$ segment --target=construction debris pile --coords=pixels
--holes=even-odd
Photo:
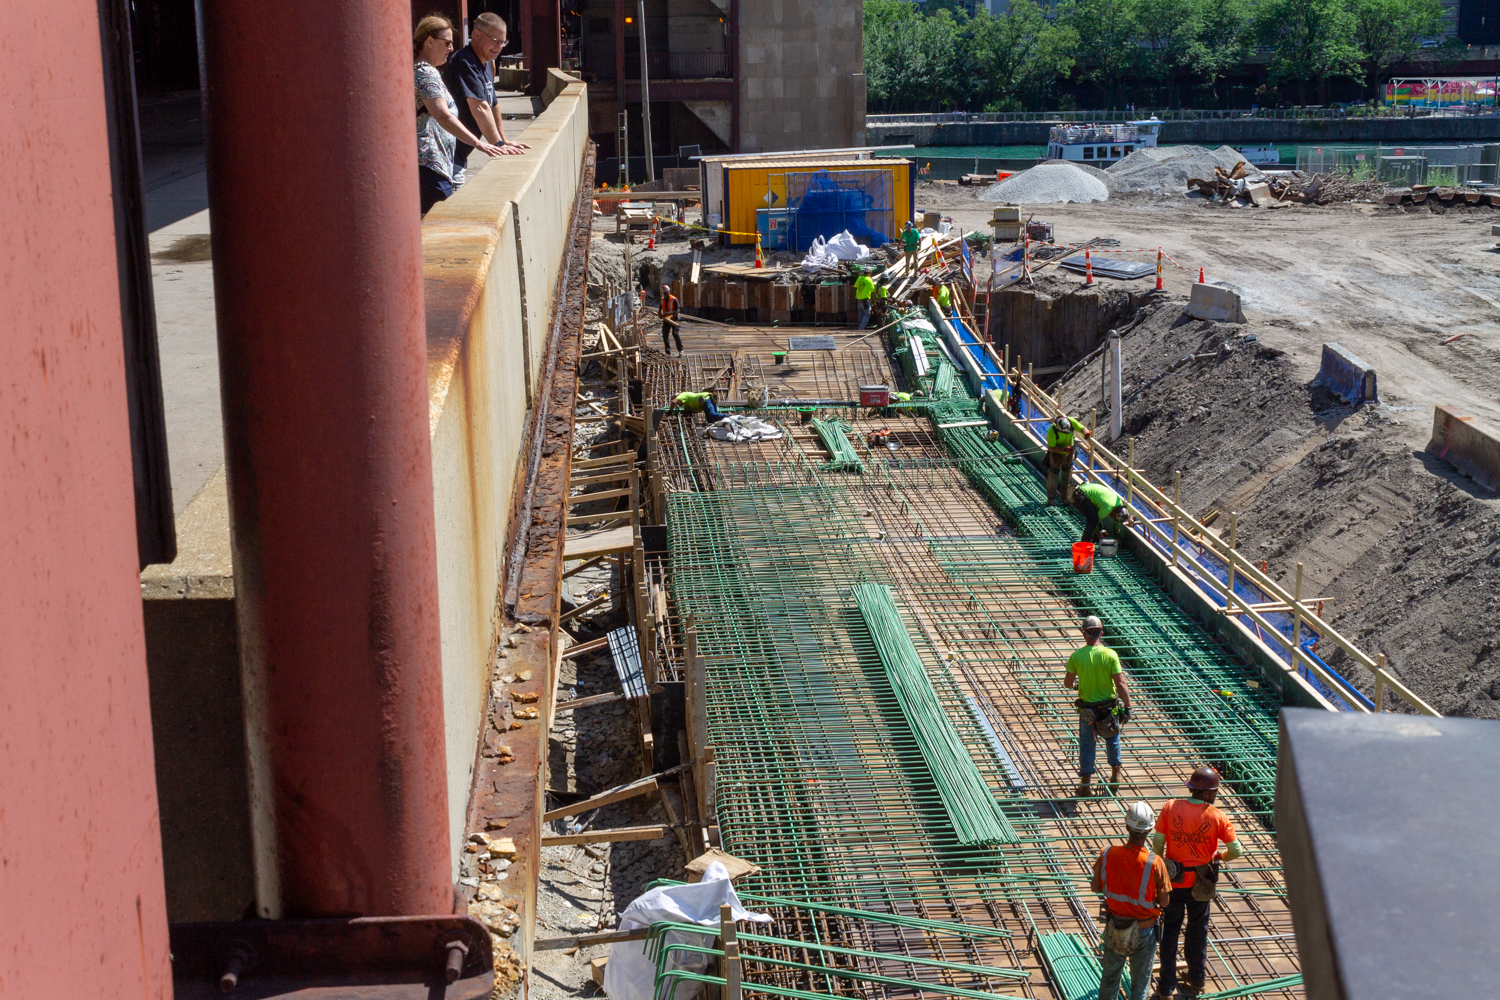
[[[1357,180],[1346,175],[1330,174],[1315,174],[1310,177],[1299,171],[1274,172],[1266,175],[1255,171],[1242,161],[1230,170],[1216,166],[1212,178],[1189,178],[1188,189],[1199,193],[1213,201],[1235,202],[1263,207],[1281,204],[1328,204],[1334,202],[1364,201],[1372,202],[1381,200],[1385,194],[1385,185],[1371,178]]]
[[[1132,153],[1108,168],[1107,172],[1114,178],[1118,190],[1125,192],[1141,192],[1159,194],[1175,194],[1182,191],[1192,178],[1213,176],[1217,168],[1232,170],[1246,161],[1242,154],[1227,145],[1211,151],[1195,144],[1169,147],[1146,147]]]

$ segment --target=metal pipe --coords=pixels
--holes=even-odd
[[[409,10],[377,0],[348,0],[325,35],[287,35],[306,12],[288,0],[246,5],[209,0],[201,8],[207,159],[237,614],[246,708],[258,914],[267,917],[422,915],[452,912],[447,784],[417,179],[411,136]],[[326,99],[305,100],[310,87]]]
[[[638,0],[638,25],[640,56],[640,76],[643,123],[643,135],[648,183],[657,179],[654,164],[649,83],[648,49],[645,14],[645,0]]]
[[[1110,430],[1111,443],[1119,439],[1122,433],[1123,408],[1122,401],[1122,362],[1121,339],[1118,330],[1111,330],[1109,334],[1109,355],[1111,371],[1109,404],[1111,413]]]

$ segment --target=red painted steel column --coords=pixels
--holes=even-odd
[[[171,997],[171,978],[141,604],[122,321],[98,7],[92,0],[53,0],[44,4],[5,3],[7,31],[0,42],[0,93],[22,116],[0,132],[0,488],[0,938],[0,995],[7,997]],[[68,38],[67,71],[61,72],[55,49],[34,40]]]
[[[247,717],[259,908],[267,916],[436,914],[452,912],[432,476],[428,416],[411,39],[408,7],[375,0],[307,4],[298,0],[204,0],[200,7],[215,285],[236,591]]]
[[[560,0],[529,0],[530,13],[525,41],[530,93],[540,94],[545,87],[549,68],[560,68],[562,45]]]

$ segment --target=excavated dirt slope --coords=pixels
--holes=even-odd
[[[1427,437],[1431,406],[1369,404],[1355,409],[1309,381],[1305,363],[1267,341],[1293,333],[1280,323],[1241,326],[1195,320],[1183,314],[1184,297],[1167,294],[1146,304],[1124,336],[1124,434],[1136,438],[1136,461],[1157,484],[1170,484],[1174,470],[1182,470],[1184,505],[1201,516],[1220,510],[1216,528],[1227,533],[1228,511],[1240,511],[1237,541],[1242,551],[1289,585],[1296,561],[1305,563],[1304,594],[1329,599],[1323,612],[1343,633],[1371,653],[1384,652],[1396,673],[1444,714],[1500,718],[1500,624],[1500,500],[1411,443]],[[1081,415],[1098,406],[1104,427],[1100,359],[1069,375],[1063,387],[1064,404]],[[1343,663],[1345,675],[1371,690],[1359,667]],[[1212,354],[1168,371],[1181,358]]]

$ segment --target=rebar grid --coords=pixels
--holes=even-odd
[[[1299,968],[1274,840],[1265,828],[1274,784],[1276,706],[1265,690],[1170,602],[1132,559],[1101,560],[1095,574],[1075,576],[1064,552],[1079,530],[1072,513],[1047,507],[1039,478],[1013,451],[968,428],[937,430],[923,420],[856,417],[850,439],[868,467],[864,474],[817,471],[828,455],[808,429],[757,447],[755,460],[735,459],[745,447],[677,440],[680,490],[668,496],[673,602],[680,620],[692,613],[707,664],[708,743],[716,749],[718,815],[726,850],[763,866],[747,891],[1009,929],[1010,940],[953,940],[784,906],[773,909],[779,936],[888,953],[1041,971],[1038,934],[1069,933],[1098,942],[1087,872],[1103,846],[1121,840],[1124,805],[1143,797],[1155,806],[1180,793],[1183,776],[1203,760],[1219,764],[1233,783],[1219,797],[1248,852],[1226,870],[1211,929],[1210,978],[1221,990],[1283,977]],[[847,589],[856,582],[884,583],[897,591],[909,633],[960,736],[1020,836],[1018,844],[991,851],[960,848]],[[1117,796],[1075,801],[1077,721],[1060,677],[1083,611],[1101,614],[1133,684],[1133,719],[1126,732],[1126,779]],[[851,991],[811,972],[751,964],[749,980],[827,993]],[[941,986],[990,990],[994,984],[910,965],[902,975]],[[977,412],[960,394],[932,423],[963,422]],[[890,426],[899,450],[869,449],[865,437],[880,426]],[[1059,996],[1037,973],[1016,995]],[[912,996],[910,989],[867,983],[858,995]],[[664,433],[658,454],[670,455],[673,441]],[[1300,996],[1290,984],[1271,996]]]

